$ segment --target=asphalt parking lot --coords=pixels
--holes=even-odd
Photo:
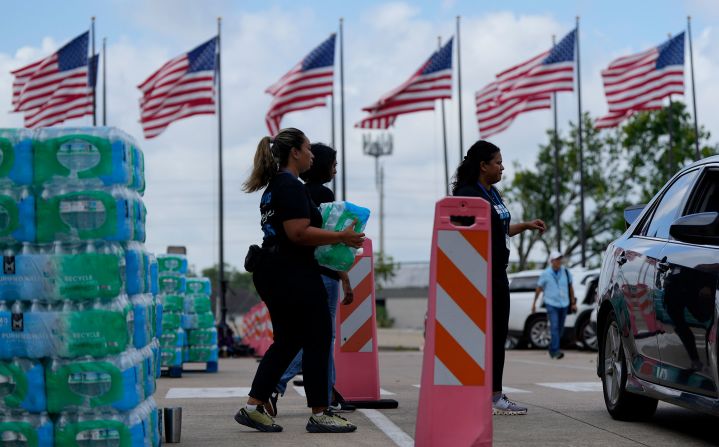
[[[661,403],[654,418],[650,422],[634,423],[618,422],[611,419],[605,409],[599,380],[596,374],[596,354],[569,350],[563,360],[550,360],[545,352],[533,350],[508,350],[505,378],[505,391],[510,398],[526,405],[529,409],[528,416],[494,416],[494,446],[702,446],[719,444],[719,433],[716,429],[717,418]],[[360,427],[354,434],[308,434],[304,427],[309,413],[305,406],[302,388],[292,386],[278,404],[279,414],[277,421],[285,430],[277,434],[258,433],[235,423],[232,417],[239,406],[244,403],[257,364],[255,359],[221,359],[219,374],[185,373],[181,379],[160,379],[156,398],[160,407],[183,407],[182,446],[218,447],[244,445],[285,446],[333,446],[340,442],[344,445],[361,446],[411,446],[413,441],[419,394],[421,351],[382,351],[380,357],[382,396],[399,400],[399,408],[394,410],[361,410],[347,416]],[[456,411],[462,411],[462,402],[457,402]]]

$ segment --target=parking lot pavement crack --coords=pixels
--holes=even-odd
[[[578,422],[602,431],[615,435],[628,441],[633,442],[639,445],[649,447],[651,446],[621,434],[604,428],[593,424],[558,410],[540,405],[532,404],[533,406],[547,410],[556,414],[564,416]]]

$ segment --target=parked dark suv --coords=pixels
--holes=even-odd
[[[719,278],[719,155],[696,162],[675,175],[646,206],[626,209],[625,217],[629,226],[626,232],[609,246],[605,253],[598,286],[597,332],[599,336],[598,374],[602,380],[606,407],[613,418],[627,420],[651,417],[656,409],[658,399],[719,416],[719,386],[717,316],[719,301],[717,286]]]

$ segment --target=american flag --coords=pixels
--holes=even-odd
[[[500,91],[499,90],[499,82],[495,81],[476,93],[476,113],[481,135],[483,138],[487,138],[504,130],[510,126],[516,116],[522,113],[534,110],[547,109],[551,107],[551,99],[550,94],[541,94],[526,100],[518,99],[511,99],[500,103],[498,100]]]
[[[217,36],[186,53],[171,59],[137,87],[142,91],[143,96],[140,101],[141,115],[140,121],[142,125],[145,138],[149,139],[158,136],[173,122],[194,115],[215,113],[215,77],[218,55],[216,51],[217,43]]]
[[[595,122],[595,127],[600,128],[616,127],[619,123],[637,111],[659,109],[663,107],[663,99],[673,94],[684,95],[684,31],[678,35],[659,46],[640,53],[619,58],[610,63],[609,67],[601,72],[609,109],[609,113]]]
[[[25,112],[24,123],[27,128],[45,127],[64,122],[66,120],[93,114],[93,86],[90,81],[96,78],[95,74],[88,71],[88,48],[89,32],[85,32],[68,43],[52,55],[12,72],[14,76],[12,102],[14,112]],[[95,71],[98,64],[92,63],[92,67]]]
[[[335,43],[336,36],[333,32],[331,36],[314,49],[287,73],[275,83],[266,89],[266,93],[272,94],[273,99],[266,115],[266,123],[271,136],[279,133],[281,120],[285,114],[296,111],[325,106],[327,96],[333,96]]]
[[[476,113],[481,136],[488,137],[504,130],[509,127],[517,115],[534,110],[551,108],[551,92],[573,91],[574,79],[574,65],[576,34],[576,29],[569,33],[553,48],[497,74],[496,79],[476,94]]]
[[[398,115],[421,111],[434,110],[436,99],[451,99],[452,93],[452,49],[453,39],[450,39],[443,47],[433,53],[431,57],[404,83],[381,98],[372,105],[362,109],[370,114],[354,126],[359,128],[386,129],[393,125]]]

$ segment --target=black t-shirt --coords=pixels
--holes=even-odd
[[[324,186],[323,184],[308,182],[305,187],[309,193],[312,200],[317,207],[323,203],[330,203],[335,201],[335,196],[332,190]],[[338,280],[339,276],[337,272],[326,267],[320,266],[321,273],[324,275],[333,279]]]
[[[318,206],[324,203],[329,203],[335,201],[335,196],[332,190],[321,184],[309,182],[305,184],[305,188],[309,191],[312,201]]]
[[[488,201],[491,206],[492,253],[492,259],[493,273],[505,273],[509,258],[509,249],[507,246],[510,216],[497,190],[493,187],[487,192],[477,184],[471,184],[460,187],[454,195],[457,196],[480,197]],[[503,213],[500,218],[500,211]]]
[[[288,172],[279,172],[270,182],[263,193],[260,205],[262,230],[264,234],[263,247],[279,246],[279,253],[284,256],[288,256],[315,263],[314,254],[315,247],[298,245],[289,240],[283,226],[283,222],[294,219],[310,219],[310,226],[321,228],[322,224],[322,219],[321,215],[301,181]]]

